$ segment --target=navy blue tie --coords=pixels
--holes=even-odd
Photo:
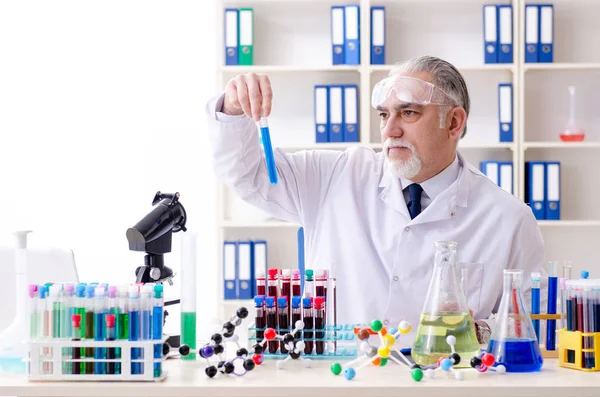
[[[412,184],[408,186],[409,194],[409,198],[410,200],[407,206],[412,220],[421,213],[421,196],[423,189],[419,184]]]

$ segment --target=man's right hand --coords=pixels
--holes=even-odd
[[[256,121],[260,121],[261,116],[269,117],[271,111],[272,97],[272,93],[271,84],[269,78],[265,75],[253,73],[248,73],[237,76],[229,81],[226,86],[225,95],[222,112],[229,115],[240,115],[244,114]]]

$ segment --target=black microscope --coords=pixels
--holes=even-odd
[[[173,285],[174,272],[164,264],[164,254],[171,252],[172,234],[181,231],[187,231],[185,226],[187,219],[186,211],[179,201],[180,194],[177,192],[173,194],[158,191],[152,201],[153,209],[134,226],[126,231],[130,251],[145,252],[144,265],[136,268],[136,283],[151,283],[162,284],[166,282],[170,285]],[[180,335],[170,336],[166,342],[172,349],[180,346]],[[165,307],[180,303],[180,299],[164,302]],[[169,314],[165,309],[163,324]]]

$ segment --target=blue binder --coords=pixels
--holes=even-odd
[[[499,186],[500,182],[499,175],[500,177],[499,170],[499,161],[494,161],[489,160],[487,161],[480,161],[480,171],[490,179],[494,183]]]
[[[329,120],[330,124],[329,129],[329,142],[343,142],[343,132],[344,110],[344,104],[343,100],[344,94],[342,85],[329,85]]]
[[[525,4],[525,54],[524,58],[526,63],[537,63],[539,60],[538,50],[539,40],[539,7],[534,4]]]
[[[381,6],[373,6],[371,9],[371,64],[385,64],[385,37],[386,39],[385,30],[385,7]]]
[[[345,63],[344,48],[345,45],[344,40],[345,35],[344,12],[344,6],[331,6],[331,30],[332,52],[332,65],[339,65]]]
[[[560,220],[561,206],[560,207],[561,195],[561,185],[560,162],[554,161],[546,162],[546,203],[546,220]]]
[[[253,289],[252,289],[254,277],[254,267],[252,261],[253,260],[252,253],[252,245],[251,241],[238,241],[237,280],[237,299],[253,299]]]
[[[512,83],[501,83],[498,87],[498,103],[499,125],[499,138],[500,142],[513,142],[513,90]]]
[[[257,294],[256,276],[262,273],[265,277],[265,281],[268,274],[267,247],[267,242],[264,240],[254,240],[252,243],[252,261],[254,270],[253,281],[253,296],[256,296]]]
[[[510,194],[514,194],[513,169],[513,163],[509,161],[500,161],[499,164],[499,186],[504,190]]]
[[[483,6],[483,26],[484,48],[484,63],[488,64],[493,63],[498,63],[498,5],[487,4]]]
[[[553,50],[554,28],[554,9],[552,4],[541,4],[539,7],[539,45],[538,49],[539,57],[539,62],[544,63],[549,63],[553,62]]]
[[[316,85],[314,89],[314,110],[316,142],[321,143],[329,141],[329,87],[326,85]]]
[[[345,54],[345,63],[348,65],[360,65],[360,5],[346,5],[345,8],[344,18],[345,32],[344,38],[345,46],[344,50]]]
[[[498,5],[498,35],[499,39],[498,52],[498,63],[513,63],[513,14],[512,5]]]
[[[237,299],[237,241],[225,241],[223,247],[223,270],[224,292],[224,300],[232,300]]]
[[[525,201],[531,208],[534,215],[538,220],[542,220],[546,219],[546,193],[545,184],[546,180],[545,173],[545,163],[541,161],[531,161],[525,163]]]
[[[238,9],[232,8],[226,8],[225,11],[224,32],[225,46],[225,64],[229,66],[238,65],[238,24],[239,14]]]
[[[358,90],[358,86],[354,84],[344,85],[344,123],[343,142],[359,142],[359,127],[358,120],[359,122]]]

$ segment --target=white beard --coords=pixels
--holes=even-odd
[[[384,142],[383,149],[384,153],[388,162],[388,169],[395,177],[410,179],[419,173],[422,167],[422,161],[418,155],[413,145],[399,138],[389,138]],[[406,160],[394,160],[389,158],[388,153],[388,149],[391,147],[399,147],[397,146],[406,147],[411,150],[412,155]]]

